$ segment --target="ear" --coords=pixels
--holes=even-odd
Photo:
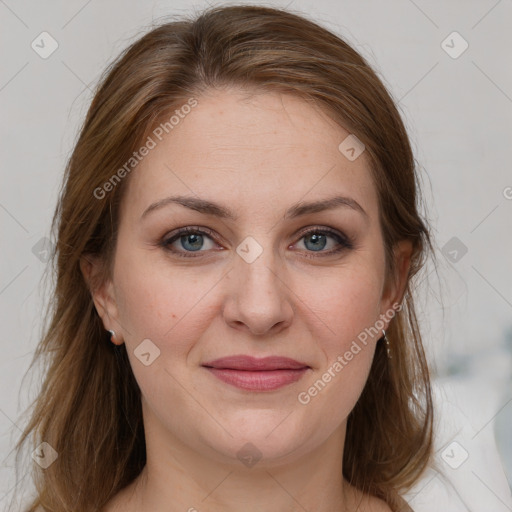
[[[119,316],[114,287],[111,279],[105,279],[104,264],[98,257],[90,255],[83,255],[80,259],[80,268],[89,289],[96,309],[106,330],[114,330],[116,334],[112,342],[120,346],[123,342],[122,328],[118,320]]]
[[[396,272],[394,276],[388,276],[383,293],[381,304],[381,316],[392,309],[396,310],[395,304],[401,304],[405,290],[407,284],[413,248],[413,243],[409,240],[403,240],[397,243],[393,251],[395,263]]]

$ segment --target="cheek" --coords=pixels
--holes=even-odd
[[[189,393],[183,393],[183,383],[188,381],[188,373],[187,360],[190,352],[212,322],[213,308],[209,307],[210,292],[218,280],[218,276],[209,276],[205,273],[204,278],[200,278],[195,270],[160,267],[154,264],[148,266],[144,272],[136,273],[129,270],[133,266],[125,266],[127,272],[118,271],[118,309],[122,324],[126,327],[125,342],[131,366],[142,393],[155,413],[166,411],[171,402],[177,409],[191,407],[187,400]],[[142,340],[151,340],[150,349],[150,364],[146,367],[137,356],[141,354]],[[152,351],[159,356],[154,358]],[[179,429],[179,423],[174,426]]]
[[[366,383],[373,359],[376,343],[382,333],[374,326],[379,317],[381,277],[375,266],[368,266],[363,270],[345,268],[331,275],[328,286],[324,286],[324,292],[320,294],[319,287],[316,293],[301,296],[309,298],[305,302],[309,309],[322,320],[321,334],[315,337],[318,346],[323,354],[322,364],[301,388],[303,394],[300,403],[319,411],[327,409],[331,411],[333,425],[345,419],[356,403]]]
[[[311,277],[295,284],[296,293],[310,312],[309,317],[317,316],[323,326],[322,330],[325,334],[324,338],[324,347],[329,353],[331,360],[334,353],[344,352],[350,345],[351,341],[375,323],[379,316],[382,284],[382,277],[375,266],[367,265],[340,268],[334,271],[331,269],[328,275]]]
[[[127,346],[133,350],[144,339],[149,339],[162,349],[176,354],[188,351],[190,345],[200,334],[211,319],[212,308],[208,307],[208,296],[220,278],[217,274],[192,268],[174,268],[169,264],[155,264],[150,255],[132,255],[119,257],[116,263],[116,297],[120,324],[126,329],[125,338]]]

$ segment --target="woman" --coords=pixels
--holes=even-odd
[[[19,447],[32,438],[37,496],[26,511],[293,511],[386,511],[411,510],[401,495],[415,483],[431,461],[433,416],[429,376],[414,308],[412,282],[432,248],[428,228],[418,212],[419,194],[413,155],[404,126],[390,95],[362,57],[343,40],[301,16],[283,10],[248,6],[210,8],[195,19],[165,24],[151,31],[126,50],[105,76],[95,95],[69,163],[54,220],[56,280],[51,321],[35,356],[51,358],[46,378]]]

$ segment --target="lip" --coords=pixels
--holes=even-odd
[[[256,371],[287,370],[295,370],[310,367],[306,364],[287,357],[276,356],[272,356],[261,358],[257,358],[245,355],[236,355],[217,359],[204,363],[203,366],[221,369]]]
[[[239,388],[252,391],[269,391],[277,389],[297,381],[302,378],[310,367],[304,363],[295,360],[290,358],[278,356],[271,356],[263,358],[255,358],[250,356],[240,355],[221,358],[210,361],[202,365],[216,377],[224,382]]]

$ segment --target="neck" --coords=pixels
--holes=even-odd
[[[119,495],[123,504],[118,509],[127,512],[131,510],[150,510],[156,512],[201,512],[205,510],[212,512],[258,512],[262,510],[269,512],[293,512],[299,510],[314,510],[318,512],[346,512],[354,510],[351,504],[355,499],[354,489],[343,479],[342,470],[343,447],[345,434],[345,425],[338,429],[321,445],[314,450],[294,458],[289,454],[285,461],[263,458],[249,468],[237,460],[223,462],[218,458],[207,456],[199,450],[184,444],[175,438],[169,438],[169,431],[165,432],[166,443],[162,442],[164,433],[157,427],[152,429],[151,436],[146,432],[147,463],[141,475]],[[113,512],[118,508],[106,509]]]

